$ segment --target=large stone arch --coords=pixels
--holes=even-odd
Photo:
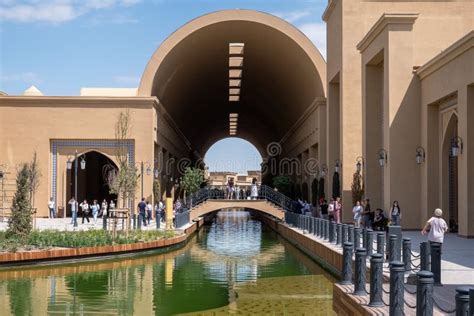
[[[326,96],[326,63],[318,50],[302,32],[287,22],[277,17],[266,13],[249,10],[225,10],[204,15],[193,20],[178,29],[165,40],[153,54],[144,71],[138,91],[138,96],[156,96],[190,142],[193,148],[202,154],[213,142],[228,136],[228,112],[236,112],[240,113],[238,136],[252,142],[263,154],[268,143],[282,139],[285,134],[316,100]],[[229,43],[245,43],[240,101],[236,103],[229,102],[229,74]]]

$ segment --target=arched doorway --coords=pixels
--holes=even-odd
[[[85,170],[78,166],[77,181],[77,195],[76,200],[80,202],[86,199],[90,203],[95,199],[100,203],[105,198],[109,203],[112,199],[116,201],[118,195],[110,193],[110,188],[107,182],[104,168],[113,168],[118,169],[115,163],[106,156],[96,151],[90,151],[78,157],[80,167],[80,162],[83,158],[85,162]],[[74,161],[72,161],[72,168],[67,173],[67,186],[66,190],[67,194],[67,202],[75,195],[75,178]],[[68,206],[68,216],[70,211]]]
[[[443,216],[447,223],[451,232],[458,232],[458,158],[452,155],[451,149],[453,140],[458,134],[458,117],[454,112],[450,118],[445,130],[442,146],[442,203],[444,212]]]

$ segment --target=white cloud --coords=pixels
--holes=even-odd
[[[23,73],[13,74],[7,75],[1,74],[0,77],[0,82],[13,82],[18,81],[23,82],[29,84],[37,84],[41,82],[41,80],[37,73],[31,72],[25,72]]]
[[[311,11],[309,10],[298,10],[300,11],[282,12],[273,13],[273,15],[277,16],[285,20],[290,23],[294,23],[302,19],[303,18],[308,16],[311,15]]]
[[[114,78],[113,76],[113,81],[119,84],[123,85],[134,86],[138,86],[140,81],[140,77],[136,76],[115,76]]]
[[[94,11],[114,8],[118,6],[133,6],[143,1],[141,0],[44,0],[40,1],[36,0],[24,0],[20,1],[4,0],[0,0],[0,20],[10,21],[24,23],[40,22],[55,23],[61,23],[73,20],[80,16]]]
[[[307,23],[309,24],[304,24],[298,27],[313,43],[319,50],[326,60],[326,54],[327,50],[326,45],[326,23]]]

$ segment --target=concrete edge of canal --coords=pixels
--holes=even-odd
[[[71,248],[48,249],[36,251],[30,251],[10,252],[0,253],[0,269],[5,268],[41,264],[54,264],[75,263],[83,261],[104,260],[104,259],[131,256],[144,253],[151,251],[161,250],[165,252],[173,249],[180,245],[184,245],[191,235],[205,224],[203,219],[199,219],[191,224],[183,230],[181,235],[171,238],[145,242],[141,243],[125,244],[106,246]]]

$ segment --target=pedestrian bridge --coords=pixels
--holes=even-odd
[[[224,199],[225,193],[223,190],[207,187],[203,188],[187,198],[185,204],[189,210],[188,222],[205,215],[222,209],[245,208],[255,210],[272,216],[279,219],[283,219],[286,211],[292,211],[294,202],[289,198],[282,194],[267,186],[263,185],[258,188],[258,196],[254,199]]]
[[[243,200],[211,199],[203,202],[191,209],[190,219],[195,219],[203,216],[209,213],[223,209],[244,208],[256,210],[267,214],[277,218],[281,220],[284,218],[284,210],[282,207],[275,204],[265,199],[257,200]]]

